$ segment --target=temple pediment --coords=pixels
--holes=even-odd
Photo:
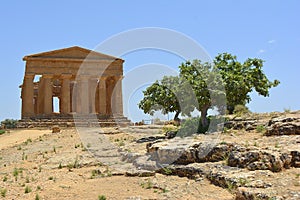
[[[45,52],[44,52],[36,54],[28,55],[23,58],[24,61],[30,60],[41,59],[78,59],[82,60],[86,59],[101,60],[122,60],[122,59],[108,55],[95,51],[76,46],[72,47],[66,48]]]

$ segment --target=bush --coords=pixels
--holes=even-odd
[[[28,186],[26,186],[25,189],[25,194],[29,193],[33,190]]]
[[[266,131],[266,127],[262,125],[260,125],[256,127],[256,131],[260,133],[265,133]]]
[[[5,119],[5,120],[1,122],[1,126],[4,126],[4,128],[8,128],[9,129],[18,127],[17,126],[17,124],[18,120],[10,119]]]
[[[5,132],[5,130],[0,130],[0,135],[4,134]]]
[[[0,188],[0,193],[2,197],[5,197],[7,192],[7,189],[5,188]]]
[[[201,119],[198,117],[193,117],[195,118],[190,118],[185,120],[182,124],[180,129],[178,131],[177,136],[184,137],[190,136],[197,133],[205,133],[208,129],[209,125],[208,127],[203,127],[201,123]]]
[[[181,127],[178,131],[177,136],[183,137],[190,136],[197,133],[198,134],[202,134],[210,132],[223,131],[218,129],[223,128],[219,126],[219,125],[224,123],[225,119],[222,117],[214,116],[210,116],[206,119],[208,119],[208,123],[209,125],[205,127],[203,127],[201,122],[201,118],[199,117],[190,118],[186,120],[182,123]]]
[[[250,113],[250,111],[248,107],[244,105],[236,105],[234,108],[234,109],[233,113],[239,115],[246,114]]]
[[[103,195],[99,195],[98,198],[98,200],[106,200],[106,197]]]
[[[162,132],[165,133],[169,131],[176,131],[179,129],[175,126],[171,125],[166,125],[162,128]]]

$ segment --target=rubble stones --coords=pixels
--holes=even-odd
[[[52,129],[52,133],[59,133],[61,131],[59,127],[60,126],[53,126]]]

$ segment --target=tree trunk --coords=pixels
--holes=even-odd
[[[180,111],[177,111],[174,117],[174,121],[179,121],[179,117],[178,117],[180,113]]]
[[[234,108],[234,106],[228,105],[227,104],[227,108],[228,114],[233,114]]]
[[[207,117],[207,113],[209,108],[209,106],[204,106],[201,110],[201,121],[202,127],[207,127],[209,125]]]

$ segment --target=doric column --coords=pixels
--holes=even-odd
[[[72,86],[71,91],[71,112],[75,113],[76,112],[77,114],[78,110],[77,112],[77,107],[78,91],[78,85],[77,81],[71,81],[71,88]]]
[[[95,78],[91,78],[89,81],[89,112],[95,114],[96,112],[96,106],[95,102],[97,86],[97,81],[99,81]]]
[[[106,77],[100,77],[99,84],[99,89],[98,87],[99,91],[99,114],[104,115],[108,114],[107,113],[107,99],[106,82]]]
[[[89,114],[89,85],[88,76],[81,76],[80,79],[80,90],[79,88],[81,102],[80,104],[81,109],[81,113],[84,114]]]
[[[22,89],[22,110],[22,118],[30,117],[34,116],[34,99],[33,101],[34,95],[34,83],[33,85],[34,74],[26,74],[24,78]]]
[[[114,107],[113,109],[115,102],[114,104],[113,92],[115,85],[116,82],[114,78],[112,77],[110,77],[110,78],[106,80],[107,87],[106,88],[106,97],[107,101],[105,102],[107,102],[106,109],[108,115],[112,115],[113,113]]]
[[[117,76],[119,77],[115,77],[116,82],[114,90],[113,99],[113,114],[116,115],[123,115],[123,107],[122,86],[122,82],[123,76]]]
[[[37,114],[43,114],[44,112],[44,81],[43,77],[40,77],[38,87],[37,102],[37,106],[36,104],[37,110]]]
[[[76,81],[73,81],[73,85],[72,98],[72,112],[76,112],[77,114],[81,112],[80,101],[80,83],[77,79]]]
[[[62,76],[61,74],[62,83],[61,87],[61,91],[60,108],[61,114],[69,114],[71,111],[71,93],[70,84],[70,80],[72,76],[71,74],[63,74]]]
[[[44,85],[44,104],[43,106],[44,110],[44,114],[49,115],[53,113],[53,88],[52,81],[53,75],[51,74],[45,74],[43,75]]]

